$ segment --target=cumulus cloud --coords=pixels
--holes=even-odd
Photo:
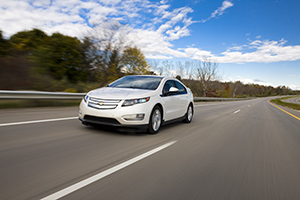
[[[168,31],[169,35],[170,33],[171,32],[177,32],[181,30],[181,29],[185,29],[194,22],[191,21],[191,18],[187,18],[188,13],[192,12],[194,11],[190,8],[188,7],[184,7],[182,8],[176,9],[171,12],[169,12],[165,11],[163,14],[162,19],[168,19],[168,21],[160,26],[157,31],[161,33]],[[178,26],[177,25],[174,29],[173,26],[180,22],[184,23],[184,24],[183,28],[181,28]],[[172,36],[171,39],[172,40],[173,40]]]
[[[290,46],[286,45],[287,41],[283,39],[278,41],[260,40],[256,40],[247,44],[239,46],[230,47],[224,52],[218,55],[214,54],[210,51],[204,50],[199,48],[191,47],[186,48],[172,49],[172,44],[164,40],[163,36],[154,31],[153,30],[153,35],[157,36],[151,39],[143,33],[140,34],[140,38],[144,38],[145,43],[141,46],[147,58],[153,58],[152,55],[158,52],[162,55],[169,57],[188,58],[198,60],[205,60],[206,58],[210,58],[216,62],[221,63],[235,63],[239,64],[256,62],[259,63],[268,63],[284,61],[295,61],[300,59],[300,45]],[[149,49],[153,49],[150,53]],[[154,43],[151,41],[155,41]]]
[[[80,33],[76,30],[79,28],[84,32],[90,30],[93,26],[97,26],[107,19],[114,19],[123,23],[128,23],[134,28],[140,29],[141,28],[148,30],[154,30],[165,36],[164,40],[172,41],[180,38],[189,35],[189,31],[188,26],[193,23],[191,19],[186,16],[194,10],[188,7],[177,8],[170,11],[170,6],[167,1],[153,2],[141,0],[105,0],[95,1],[73,0],[67,0],[63,1],[57,0],[42,0],[38,1],[28,0],[16,0],[12,1],[0,1],[0,28],[6,37],[8,37],[17,32],[34,28],[39,28],[49,33],[53,31],[58,31],[64,34],[75,36]],[[70,23],[77,27],[70,29]]]
[[[152,58],[169,59],[175,57],[186,57],[184,51],[173,49],[172,41],[177,40],[190,34],[189,26],[194,23],[188,15],[194,11],[189,7],[183,7],[171,9],[167,1],[153,2],[142,0],[105,0],[95,1],[73,0],[59,1],[61,0],[43,0],[39,1],[27,0],[16,0],[12,1],[0,1],[0,28],[6,38],[20,31],[38,28],[49,34],[56,32],[72,36],[83,37],[86,33],[91,32],[96,27],[101,27],[104,21],[117,21],[124,24],[130,24],[132,31],[128,36],[144,53],[147,58]]]
[[[0,29],[3,30],[5,36],[8,37],[17,32],[24,30],[28,30],[34,28],[39,28],[43,30],[48,33],[52,32],[53,30],[58,31],[64,34],[75,36],[80,33],[76,29],[76,27],[80,27],[81,31],[88,30],[89,28],[84,19],[80,17],[78,3],[81,2],[73,0],[75,1],[68,1],[68,4],[62,3],[63,1],[54,1],[51,3],[48,1],[42,1],[31,3],[31,1],[1,1],[0,6]],[[74,24],[75,28],[72,28],[74,32],[70,31],[70,24]]]
[[[300,45],[291,46],[287,45],[287,41],[283,39],[277,41],[273,40],[262,40],[260,36],[256,37],[254,41],[249,41],[248,44],[236,45],[219,54],[213,54],[211,51],[194,47],[196,46],[174,49],[173,42],[191,34],[190,27],[195,22],[190,16],[194,9],[186,6],[172,9],[167,0],[163,0],[159,2],[152,2],[145,0],[104,0],[96,1],[74,0],[42,0],[38,1],[28,0],[13,0],[9,1],[0,1],[0,28],[6,38],[22,30],[29,30],[33,28],[38,28],[49,34],[56,32],[72,36],[81,37],[86,33],[92,31],[94,27],[98,27],[103,25],[103,21],[110,20],[114,20],[121,23],[130,25],[132,29],[128,36],[134,44],[142,50],[146,58],[169,59],[174,58],[187,58],[201,60],[208,57],[220,63],[276,62],[281,61],[294,61],[300,59]],[[224,14],[227,9],[234,5],[231,1],[225,0],[220,7],[216,9],[206,21],[215,18]]]
[[[241,63],[258,62],[262,62],[266,63],[284,61],[294,61],[300,59],[300,45],[292,46],[284,46],[288,41],[282,39],[278,41],[260,40],[256,40],[240,47],[230,48],[219,56],[214,56],[217,61],[221,63]],[[240,50],[245,49],[251,51],[245,53]]]

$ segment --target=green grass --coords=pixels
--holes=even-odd
[[[271,102],[282,106],[298,110],[300,110],[300,104],[299,104],[288,103],[281,100],[284,100],[292,98],[295,98],[295,96],[291,97],[284,97],[271,100]]]
[[[11,108],[22,108],[41,107],[58,107],[75,106],[79,106],[81,100],[0,100],[0,109]]]

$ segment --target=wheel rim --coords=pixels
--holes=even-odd
[[[188,121],[191,121],[193,116],[193,113],[192,106],[189,106],[188,111]]]
[[[160,129],[161,121],[161,115],[160,110],[156,109],[153,114],[152,117],[152,127],[154,131],[158,131],[159,127]]]

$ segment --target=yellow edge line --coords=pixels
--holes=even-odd
[[[270,100],[268,100],[268,103],[273,106],[284,112],[289,115],[299,120],[300,120],[300,118],[292,114],[277,106],[270,102]]]

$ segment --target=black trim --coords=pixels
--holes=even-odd
[[[170,120],[166,121],[163,121],[162,126],[170,124],[177,122],[179,122],[185,119],[186,115],[185,113],[184,116]]]
[[[109,120],[107,121],[103,120],[97,120],[83,119],[79,117],[79,120],[83,123],[81,124],[87,125],[91,124],[91,125],[95,124],[98,125],[111,126],[115,128],[116,128],[121,131],[125,131],[129,129],[132,129],[136,131],[141,130],[145,131],[146,130],[148,129],[148,124],[142,125],[126,125],[118,123],[114,123],[108,122],[112,119],[117,121],[117,120],[112,118],[108,118]]]
[[[88,115],[85,115],[84,118],[85,121],[92,123],[102,124],[113,125],[120,125],[120,122],[113,118],[100,117]]]

